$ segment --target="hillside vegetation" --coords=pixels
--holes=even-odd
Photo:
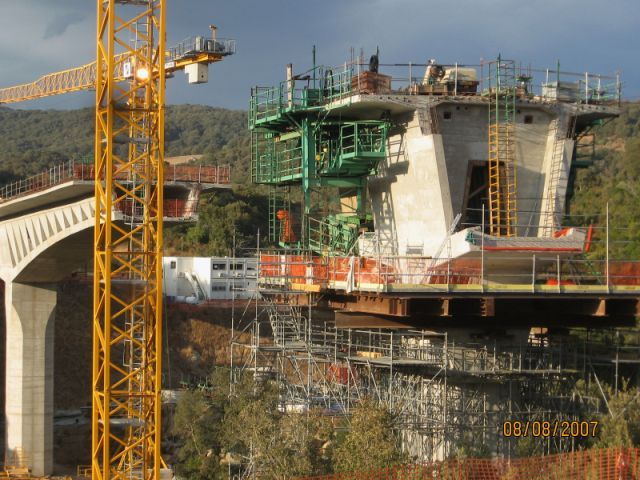
[[[205,196],[198,224],[169,230],[167,240],[168,252],[205,255],[230,255],[235,242],[236,252],[255,246],[258,227],[264,233],[267,227],[267,200],[263,189],[250,185],[250,138],[246,125],[246,112],[195,105],[181,105],[167,107],[166,124],[166,156],[204,154],[203,162],[211,164],[231,164],[234,193],[218,193]],[[628,103],[623,106],[620,117],[596,129],[596,160],[593,167],[577,172],[574,193],[569,202],[571,215],[580,215],[584,224],[603,222],[607,201],[609,205],[611,226],[625,226],[611,231],[612,256],[619,258],[638,258],[640,254],[640,209],[632,208],[640,195],[640,103]],[[0,184],[41,171],[69,159],[90,157],[93,149],[93,109],[69,111],[41,111],[0,108]]]
[[[640,103],[630,103],[623,106],[620,117],[596,129],[596,151],[594,164],[591,168],[577,172],[573,197],[569,199],[569,207],[571,215],[583,215],[583,223],[598,223],[603,226],[606,222],[606,209],[608,203],[610,231],[610,253],[613,258],[624,259],[636,259],[640,257],[640,210],[636,208],[640,195]]]
[[[181,226],[167,230],[167,253],[185,252],[198,255],[229,255],[235,243],[238,250],[246,245],[255,245],[256,226],[266,229],[266,199],[255,189],[241,186],[249,183],[250,145],[245,112],[228,110],[198,105],[167,106],[165,135],[166,141],[166,156],[204,154],[203,162],[209,164],[231,164],[234,193],[211,194],[204,197],[198,224]],[[0,107],[0,185],[37,173],[71,159],[81,160],[89,158],[93,155],[94,127],[93,108],[65,111],[18,110]]]
[[[18,110],[0,107],[0,171],[19,176],[27,176],[71,158],[84,158],[93,154],[94,132],[94,117],[92,108],[65,111],[49,110]],[[239,153],[249,146],[246,125],[246,112],[233,111],[198,105],[167,106],[165,135],[167,156],[205,154],[210,161],[241,163],[249,159],[234,156],[234,152]]]

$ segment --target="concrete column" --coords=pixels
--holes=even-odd
[[[53,469],[53,406],[54,315],[57,293],[55,285],[47,284],[25,284],[7,282],[5,288],[6,328],[7,355],[6,360],[6,447],[8,456],[21,450],[28,466],[32,469],[32,473],[39,476],[51,474]]]

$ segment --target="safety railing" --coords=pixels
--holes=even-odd
[[[491,255],[491,268],[483,265],[482,259],[435,259],[438,265],[433,267],[434,259],[429,257],[407,256],[381,256],[377,257],[331,256],[270,255],[264,254],[260,274],[261,280],[267,280],[294,288],[298,284],[315,285],[321,288],[331,288],[367,291],[417,290],[450,291],[460,290],[487,291],[519,291],[537,293],[548,293],[613,291],[634,293],[640,290],[640,261],[606,260],[591,260],[548,255],[517,256],[513,255]],[[320,228],[316,234],[320,240],[329,243],[329,235]],[[319,248],[329,249],[319,244]]]
[[[273,286],[280,288],[288,288],[294,285],[326,285],[327,275],[325,260],[309,252],[293,255],[286,251],[274,251],[269,253],[261,253],[259,259],[259,269],[258,278],[261,285],[266,288]]]
[[[163,204],[163,218],[184,219],[192,219],[197,213],[197,202],[192,200],[178,199],[164,199]],[[125,216],[131,218],[140,218],[144,216],[144,206],[138,203],[134,204],[126,200],[114,204],[114,208]]]
[[[92,165],[86,164],[79,164],[73,161],[69,161],[51,168],[43,172],[15,182],[0,187],[0,203],[24,195],[40,191],[71,180],[93,180],[94,169]]]
[[[252,143],[252,176],[255,183],[273,184],[291,180],[298,178],[302,175],[302,155],[303,157],[302,145],[296,139],[280,140],[269,135],[264,136],[264,133],[254,133],[254,137]]]
[[[299,283],[316,285],[319,289],[328,288],[368,291],[517,291],[535,293],[591,293],[595,292],[636,293],[640,290],[640,260],[634,257],[629,238],[631,227],[612,225],[611,218],[620,218],[613,212],[608,214],[580,215],[565,218],[565,224],[584,225],[564,228],[556,231],[550,236],[536,236],[500,238],[481,234],[482,226],[466,223],[461,226],[463,230],[445,239],[433,257],[419,254],[403,255],[393,254],[394,247],[373,232],[362,234],[354,241],[350,235],[358,235],[357,231],[328,221],[331,216],[322,220],[308,219],[307,247],[315,254],[303,257],[308,268],[280,281],[291,287]],[[291,274],[289,262],[297,263],[302,258],[283,251],[283,255],[271,257],[273,264],[272,273],[277,271],[276,265],[281,264],[284,273]],[[419,252],[423,253],[424,247],[420,245]]]
[[[328,253],[331,247],[332,239],[335,235],[331,230],[329,225],[315,218],[310,218],[308,221],[309,243],[311,249],[319,253],[327,252]]]
[[[336,215],[324,220],[308,217],[308,238],[310,249],[316,252],[326,255],[343,255],[348,253],[352,248],[357,240],[359,223],[349,222],[347,217],[342,221]]]
[[[329,264],[329,284],[338,285],[352,279],[351,289],[392,289],[397,288],[456,289],[456,287],[480,290],[525,290],[535,292],[552,292],[605,290],[616,287],[637,291],[640,287],[640,261],[594,260],[564,257],[560,255],[513,255],[499,254],[490,256],[492,265],[488,267],[481,258],[463,259],[389,256],[369,259],[371,266],[363,269],[360,262],[350,263],[336,259]]]
[[[297,110],[321,107],[357,94],[432,95],[475,97],[481,102],[490,90],[485,78],[487,64],[449,64],[407,63],[379,64],[379,72],[370,72],[367,65],[360,59],[335,67],[320,66],[294,76],[290,81],[283,81],[276,87],[257,87],[253,89],[250,103],[249,126],[253,127],[273,121],[278,121],[283,113]],[[558,68],[525,68],[517,66],[515,97],[531,101],[591,104],[620,104],[622,97],[622,83],[619,74],[604,75],[587,72],[582,73],[562,71]]]
[[[319,328],[316,334],[312,328],[309,344],[334,348],[336,358],[349,357],[350,362],[372,362],[379,361],[399,365],[408,362],[413,365],[424,364],[435,365],[460,373],[481,375],[532,372],[560,372],[568,369],[577,370],[584,360],[583,345],[570,344],[544,345],[529,341],[517,344],[508,344],[502,343],[489,346],[472,342],[460,343],[448,341],[445,334],[428,334],[409,331],[400,333],[386,331],[337,329],[329,330],[335,334],[328,342]]]
[[[281,113],[284,103],[283,95],[284,91],[281,85],[278,87],[253,87],[249,110],[249,127],[251,128],[270,119],[275,118]]]
[[[469,375],[546,374],[576,371],[583,367],[586,352],[594,356],[603,345],[591,342],[559,342],[548,344],[532,337],[521,343],[494,342],[490,344],[470,342],[457,342],[448,340],[447,335],[430,332],[409,330],[398,332],[386,330],[337,328],[331,323],[321,324],[309,322],[296,307],[272,305],[269,316],[272,335],[275,343],[279,348],[297,350],[303,347],[343,365],[376,364],[383,367],[422,366],[431,365],[452,372]],[[617,355],[622,361],[630,355],[637,355],[638,347],[619,347]]]
[[[333,68],[329,67],[322,67],[319,69],[321,81],[320,83],[321,89],[321,97],[323,102],[331,102],[336,101],[351,95],[354,91],[358,91],[358,82],[354,82],[354,78],[357,78],[357,72],[352,64],[346,64],[343,66]]]
[[[203,36],[194,36],[184,40],[178,44],[168,49],[166,57],[166,61],[173,61],[203,54],[212,54],[224,56],[233,55],[236,51],[236,41],[231,39],[214,39]]]
[[[91,466],[89,465],[78,465],[77,468],[76,476],[78,477],[85,478],[91,478],[92,470]]]
[[[362,155],[377,154],[385,155],[386,149],[386,124],[361,122],[348,123],[340,127],[340,151],[342,156],[349,157],[358,157]]]
[[[267,123],[280,121],[283,114],[303,109],[317,108],[328,102],[351,95],[352,87],[353,69],[351,65],[346,65],[335,69],[320,66],[297,75],[289,81],[285,80],[275,87],[254,87],[252,90],[249,109],[249,127],[252,128]]]
[[[51,168],[41,173],[0,187],[0,203],[19,197],[45,190],[60,184],[75,180],[84,181],[93,181],[95,177],[95,169],[93,164],[71,160]],[[230,165],[216,166],[182,165],[184,166],[169,166],[165,168],[165,182],[209,183],[218,184],[230,184]],[[134,181],[135,179],[129,178],[129,172],[113,175],[117,181]]]
[[[231,183],[231,169],[229,165],[214,166],[194,165],[173,165],[165,167],[164,172],[165,182],[181,182],[204,183],[218,184],[227,185]]]
[[[619,73],[606,75],[589,72],[571,72],[553,68],[535,68],[518,66],[516,70],[517,83],[515,95],[519,98],[545,102],[559,102],[589,104],[619,104],[622,99],[622,83]],[[477,64],[463,64],[459,63],[434,65],[439,72],[435,80],[429,80],[429,72],[433,67],[429,63],[407,63],[380,64],[380,73],[390,78],[390,91],[385,93],[416,95],[440,95],[470,97],[482,97],[489,91],[487,63]],[[361,64],[352,68],[354,92],[358,92],[357,84],[362,91],[366,87],[367,65]]]
[[[275,177],[280,181],[298,176],[302,174],[302,146],[286,144],[276,148],[275,167]]]

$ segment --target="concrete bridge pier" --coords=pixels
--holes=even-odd
[[[94,218],[94,198],[77,199],[85,190],[91,194],[94,187],[82,184],[68,187],[60,186],[57,190],[38,192],[31,196],[21,197],[0,205],[0,277],[5,283],[6,362],[5,391],[5,455],[9,464],[29,467],[34,475],[52,475],[54,464],[53,440],[54,406],[54,314],[57,301],[57,283],[91,259]],[[63,194],[72,197],[68,201]]]
[[[51,473],[53,469],[53,426],[54,404],[53,390],[54,382],[54,319],[57,296],[56,286],[52,284],[30,284],[11,282],[5,285],[6,330],[6,445],[9,463],[15,457],[24,456],[24,460],[31,468],[34,475],[42,476]]]
[[[22,455],[13,463],[29,467],[34,475],[44,476],[54,473],[53,428],[54,406],[54,315],[57,298],[56,284],[75,271],[86,268],[93,257],[93,230],[95,223],[95,184],[86,172],[72,165],[60,170],[70,174],[43,189],[41,176],[34,177],[32,184],[33,190],[11,198],[0,199],[0,278],[5,284],[6,338],[6,388],[5,415],[6,419],[5,448],[8,459]],[[197,200],[199,192],[220,188],[230,188],[228,168],[182,166],[175,168],[165,184],[165,220],[192,221],[197,218]],[[125,221],[125,211],[112,211],[113,220]],[[78,365],[78,368],[91,369],[91,365]]]

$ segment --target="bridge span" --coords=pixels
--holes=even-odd
[[[5,385],[5,446],[8,456],[23,455],[35,476],[48,475],[53,471],[53,442],[54,324],[57,299],[57,283],[77,270],[85,270],[93,257],[93,233],[95,217],[94,176],[93,164],[69,162],[42,173],[0,188],[0,278],[4,283],[6,338]],[[179,165],[165,167],[165,197],[163,217],[165,222],[191,222],[197,219],[199,198],[202,192],[231,188],[229,167]],[[125,223],[135,222],[142,213],[136,205],[126,205],[112,212],[113,219]]]

